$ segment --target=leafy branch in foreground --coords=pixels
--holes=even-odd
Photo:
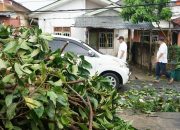
[[[126,130],[133,129],[131,126],[119,118],[116,114],[116,108],[118,108],[118,100],[120,99],[119,95],[109,84],[107,80],[101,77],[97,76],[90,77],[88,69],[92,66],[85,60],[83,56],[78,57],[71,53],[66,53],[63,57],[61,56],[62,50],[58,50],[55,52],[50,52],[48,45],[48,41],[52,40],[51,36],[43,33],[39,28],[20,28],[15,30],[12,28],[5,27],[6,31],[11,30],[9,33],[2,33],[7,35],[0,38],[0,89],[0,126],[4,129],[14,129],[21,130],[19,129],[40,130],[47,129],[51,130],[64,129],[93,130],[91,129],[118,130],[122,129]],[[16,33],[16,35],[12,34]]]

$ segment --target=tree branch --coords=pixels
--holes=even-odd
[[[92,125],[93,121],[93,111],[92,106],[90,102],[88,95],[87,98],[87,102],[89,106],[90,111],[89,116],[89,130],[93,130],[92,129],[93,123]]]
[[[85,82],[85,80],[77,80],[73,81],[65,82],[67,84],[75,84]]]
[[[87,103],[83,98],[83,97],[76,92],[72,87],[67,84],[65,85],[78,96],[83,102],[87,107]]]
[[[60,51],[60,53],[61,55],[69,43],[69,41],[66,42],[66,43]]]

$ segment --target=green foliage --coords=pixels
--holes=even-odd
[[[71,129],[75,128],[85,130],[92,126],[93,129],[116,130],[122,129],[127,130],[133,129],[131,126],[119,118],[116,114],[116,109],[119,105],[118,102],[120,98],[119,94],[109,84],[107,80],[98,76],[89,77],[89,72],[87,68],[91,68],[91,65],[85,60],[83,56],[78,57],[71,53],[67,53],[63,56],[61,56],[61,51],[51,52],[48,46],[48,41],[53,39],[50,35],[42,33],[41,29],[35,28],[26,28],[22,28],[16,29],[16,36],[11,35],[4,39],[0,39],[0,43],[1,47],[0,52],[0,127],[4,129],[23,129],[44,130]]]
[[[176,68],[180,68],[180,47],[176,45],[173,45],[168,48],[168,53],[170,62],[176,64]]]
[[[124,93],[121,97],[120,103],[122,108],[125,109],[129,108],[135,110],[135,111],[139,111],[147,113],[154,112],[180,112],[180,93],[177,91],[170,89],[165,89],[161,91],[158,91],[152,88],[148,88],[148,87],[141,90],[137,90],[133,89]]]
[[[133,23],[146,22],[159,22],[161,20],[169,20],[171,18],[172,14],[172,13],[169,7],[167,7],[168,5],[167,3],[171,1],[169,0],[123,0],[124,5],[129,7],[127,8],[123,8],[121,14],[121,16],[125,19],[123,20],[132,21]],[[137,5],[151,5],[149,6],[135,6]],[[155,5],[152,5],[153,4]]]

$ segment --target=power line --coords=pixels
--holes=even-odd
[[[43,10],[45,11],[39,10],[38,12],[38,10],[26,12],[24,11],[0,11],[0,13],[8,12],[11,13],[17,12],[18,13],[29,13],[27,14],[34,13],[48,13],[63,12],[68,12],[83,11],[91,11],[103,9],[109,9],[124,8],[130,8],[134,7],[147,6],[155,6],[167,4],[173,4],[176,2],[165,2],[163,3],[159,3],[147,4],[131,5],[127,5],[125,6],[121,5],[114,7],[97,8],[83,9],[75,9],[59,10]],[[180,5],[168,5],[165,7],[171,7],[180,6]]]

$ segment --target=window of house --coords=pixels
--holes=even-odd
[[[54,34],[57,35],[70,36],[71,35],[70,28],[71,27],[54,27]]]
[[[149,43],[150,39],[150,32],[148,31],[144,31],[144,35],[142,31],[141,33],[141,43],[144,39],[144,41],[148,41]],[[158,41],[158,32],[157,31],[153,31],[152,34],[152,42],[154,42]]]
[[[102,48],[112,48],[113,46],[113,32],[100,32],[99,35],[99,47]]]

